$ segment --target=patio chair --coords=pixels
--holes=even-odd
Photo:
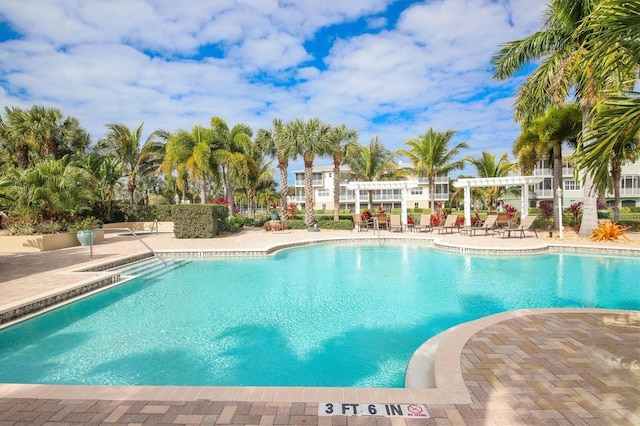
[[[431,222],[431,215],[427,214],[422,214],[420,217],[419,223],[415,224],[414,225],[414,230],[418,232],[422,230],[427,231],[433,231],[433,228]]]
[[[533,215],[529,215],[522,219],[520,225],[514,228],[509,228],[497,229],[495,232],[502,235],[503,239],[506,234],[509,238],[511,235],[511,233],[520,234],[520,238],[524,237],[526,231],[533,231],[537,239],[538,237],[537,232],[535,228],[533,228],[533,224],[537,217]]]
[[[473,236],[478,231],[484,231],[486,237],[490,233],[488,232],[494,233],[495,231],[498,215],[488,215],[486,220],[484,222],[480,227],[471,228],[471,235]]]
[[[450,214],[446,219],[443,225],[441,226],[433,227],[434,230],[438,229],[438,233],[442,233],[443,231],[446,233],[453,233],[453,229],[456,228],[456,223],[458,216],[456,215]]]
[[[368,220],[361,218],[363,217],[359,214],[353,214],[354,229],[357,229],[358,232],[364,228],[365,231],[369,231],[368,230],[370,223]]]
[[[400,232],[403,232],[404,230],[403,226],[401,222],[401,216],[397,214],[393,214],[391,215],[390,216],[390,221],[388,224],[388,228],[391,233],[393,229],[397,229],[396,228],[400,230]]]

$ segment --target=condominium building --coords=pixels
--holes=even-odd
[[[633,162],[625,161],[622,166],[620,187],[621,201],[622,207],[633,207],[640,206],[640,161]],[[533,175],[544,177],[544,180],[534,187],[536,206],[542,201],[553,202],[558,185],[553,182],[552,171],[550,161],[539,161],[534,170]],[[563,165],[562,178],[563,200],[563,207],[569,207],[572,203],[583,201],[584,190],[580,179],[576,179],[572,163],[566,162]],[[614,199],[613,193],[606,193],[605,197],[608,204],[612,204]]]
[[[325,210],[334,210],[333,195],[334,180],[333,165],[314,166],[312,181],[313,189],[314,209]],[[407,208],[429,208],[429,199],[430,201],[428,179],[420,177],[408,177],[409,181],[418,181],[418,185],[407,192]],[[381,205],[388,210],[401,207],[402,195],[402,189],[375,189],[373,193],[373,206],[377,207]],[[355,205],[356,199],[355,191],[347,188],[348,180],[344,179],[340,181],[340,210],[356,211]],[[300,171],[294,171],[294,180],[295,194],[292,200],[299,204],[303,207],[305,200],[305,193],[304,170]],[[436,180],[435,201],[449,201],[449,176],[438,176]],[[368,208],[369,194],[367,190],[360,190],[360,209]],[[350,170],[346,165],[340,168],[342,176]]]

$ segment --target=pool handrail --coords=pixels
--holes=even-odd
[[[163,259],[157,255],[157,253],[136,234],[132,229],[128,228],[96,228],[89,231],[103,231],[107,230],[122,231],[127,231],[143,244],[146,248],[150,250],[154,257],[155,257],[162,261],[165,266],[167,266],[167,262]],[[90,259],[93,260],[93,238],[90,238]]]

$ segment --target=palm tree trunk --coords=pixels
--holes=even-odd
[[[435,177],[430,176],[429,179],[430,202],[430,209],[432,213],[434,212],[435,200]]]
[[[561,142],[553,144],[553,183],[552,194],[555,195],[555,192],[558,187],[562,188],[562,161]],[[561,219],[559,213],[557,205],[553,210],[554,226],[559,229]],[[552,197],[555,199],[557,197]],[[562,199],[559,201],[562,202]]]
[[[304,163],[305,165],[305,222],[308,228],[312,227],[314,223],[313,195],[312,178],[312,172],[313,162],[305,159]]]
[[[584,182],[583,193],[582,219],[579,233],[579,237],[587,237],[591,235],[593,230],[598,227],[597,214],[597,193],[594,187],[594,183],[589,174],[586,174]],[[589,129],[591,124],[592,118],[591,112],[593,107],[592,103],[587,102],[582,106],[583,110],[583,134],[584,144],[593,143],[589,139]]]
[[[200,183],[200,194],[201,204],[205,204],[206,202],[206,182],[204,178],[205,177],[203,177]]]
[[[333,185],[333,190],[334,212],[334,222],[339,220],[340,195],[340,163],[334,163],[333,176],[334,180]]]
[[[372,211],[373,201],[373,190],[368,190],[369,199],[368,202],[368,208],[370,212]]]
[[[16,159],[18,166],[21,170],[26,170],[29,166],[29,148],[27,144],[23,142],[18,142],[15,147],[16,153]]]
[[[621,159],[613,159],[611,166],[612,166],[610,171],[613,183],[614,197],[614,215],[613,220],[617,223],[620,219],[620,213],[621,201],[620,192],[621,170]]]
[[[134,203],[134,194],[136,186],[135,181],[135,176],[133,175],[129,175],[127,187],[128,187],[129,197],[130,204],[133,205]]]
[[[286,220],[287,216],[287,209],[286,207],[287,203],[288,181],[288,171],[287,173],[288,166],[288,162],[280,162],[278,166],[280,173],[280,201],[281,217]]]

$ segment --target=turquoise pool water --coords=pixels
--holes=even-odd
[[[0,382],[26,383],[150,385],[238,385],[402,387],[406,365],[413,352],[428,338],[454,325],[494,313],[523,308],[552,307],[588,307],[640,309],[640,260],[632,258],[556,254],[514,257],[487,257],[449,253],[411,246],[367,246],[319,245],[288,250],[268,258],[233,258],[193,261],[157,277],[138,279],[0,331]]]

